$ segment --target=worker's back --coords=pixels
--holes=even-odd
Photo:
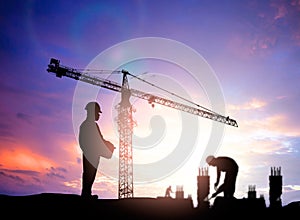
[[[225,172],[230,172],[237,173],[239,168],[238,165],[235,160],[229,157],[221,156],[214,159],[214,162],[219,170]]]

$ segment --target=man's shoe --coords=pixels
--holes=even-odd
[[[82,195],[80,196],[84,199],[98,199],[98,195]]]
[[[94,199],[98,199],[98,195],[91,195],[91,198]]]

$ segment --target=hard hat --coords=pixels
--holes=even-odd
[[[215,157],[211,155],[210,155],[206,157],[206,162],[209,164]]]
[[[93,102],[90,102],[86,105],[85,110],[89,111],[93,111],[102,113],[100,105],[96,102],[92,101]]]

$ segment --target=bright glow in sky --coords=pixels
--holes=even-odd
[[[247,197],[248,185],[256,185],[257,195],[264,195],[267,206],[269,202],[268,181],[271,166],[281,167],[284,183],[282,198],[283,206],[300,198],[300,128],[299,124],[300,70],[300,0],[241,1],[233,0],[221,2],[213,1],[86,1],[13,1],[0,2],[1,73],[0,90],[0,190],[0,194],[21,195],[48,192],[55,192],[80,194],[81,180],[81,154],[77,141],[78,129],[74,120],[78,122],[84,119],[85,111],[73,115],[73,103],[81,83],[69,78],[59,79],[46,71],[50,58],[60,59],[62,65],[83,69],[100,54],[113,46],[132,39],[150,37],[169,39],[183,44],[200,54],[212,69],[216,76],[225,100],[226,114],[237,120],[239,127],[225,126],[225,131],[216,154],[233,157],[239,164],[240,170],[237,182],[236,197],[240,198]],[[202,154],[209,138],[212,122],[199,117],[187,116],[173,109],[157,105],[153,108],[146,101],[132,98],[132,103],[135,109],[134,118],[137,124],[134,130],[133,144],[135,165],[151,163],[163,159],[176,148],[185,127],[183,117],[200,128],[195,147],[186,161],[167,175],[152,181],[137,181],[134,186],[134,196],[149,197],[163,196],[167,186],[183,185],[186,196],[190,194],[196,200],[196,178]],[[120,63],[119,66],[144,79],[169,91],[173,91],[209,109],[212,103],[204,85],[200,85],[179,66],[157,60],[142,60],[130,63]],[[118,151],[111,160],[102,159],[93,191],[102,198],[118,198]],[[119,94],[102,88],[96,96],[104,109],[99,124],[104,135],[118,147],[118,135],[115,118],[117,113],[114,107],[120,100]],[[133,78],[129,78],[129,87],[167,98],[172,96]],[[106,68],[128,54],[137,52],[139,47],[128,51],[120,51],[104,64]],[[137,171],[133,180],[142,180],[152,173],[141,173]],[[102,76],[121,84],[120,75]],[[160,135],[155,143],[148,142],[158,129]],[[87,93],[95,91],[95,87],[86,84],[84,87]],[[209,169],[213,185],[215,176],[214,169]],[[81,103],[87,102],[83,95],[79,97]],[[153,174],[157,174],[158,170],[152,169]],[[146,144],[149,148],[141,149]]]

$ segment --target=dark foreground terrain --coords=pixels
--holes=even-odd
[[[14,196],[0,195],[1,219],[13,219],[17,218],[32,219],[49,219],[54,218],[59,219],[64,218],[83,217],[97,219],[105,218],[143,219],[200,219],[204,220],[209,219],[286,219],[288,218],[299,219],[300,215],[300,202],[293,202],[286,206],[277,208],[271,208],[265,207],[264,202],[259,200],[237,199],[233,201],[226,200],[221,197],[216,198],[213,205],[194,208],[191,199],[153,198],[138,198],[116,199],[102,199],[88,200],[82,199],[79,195],[69,194],[43,193],[41,194],[22,196]]]

